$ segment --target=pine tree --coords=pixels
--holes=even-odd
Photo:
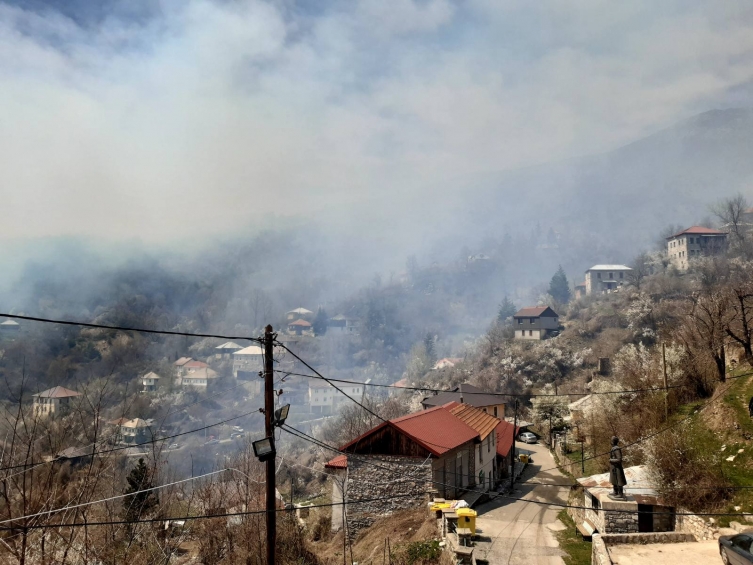
[[[156,491],[150,490],[146,490],[153,488],[151,472],[142,458],[140,458],[137,464],[131,471],[127,478],[128,486],[123,494],[132,496],[127,496],[123,499],[125,519],[131,521],[138,520],[140,516],[158,505],[159,501]]]
[[[326,334],[329,319],[325,310],[320,307],[317,312],[312,325],[315,336],[321,336]]]
[[[426,356],[428,360],[430,366],[434,365],[436,361],[435,338],[429,331],[424,338],[424,345]]]
[[[500,324],[505,323],[507,319],[512,317],[516,313],[517,309],[513,302],[506,295],[503,301],[499,307],[497,319]]]
[[[550,281],[549,293],[559,304],[566,304],[570,299],[570,295],[571,295],[568,281],[564,271],[560,265],[557,271]]]

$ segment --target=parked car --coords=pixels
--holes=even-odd
[[[538,439],[536,435],[530,432],[524,432],[518,435],[518,440],[528,444],[533,444],[537,443]]]
[[[725,565],[746,565],[753,564],[753,554],[751,554],[751,544],[753,541],[753,535],[749,534],[740,534],[732,536],[722,536],[718,539],[720,555],[722,560]]]
[[[230,438],[233,439],[237,438],[245,436],[244,435],[244,433],[242,432],[235,431],[230,434]]]
[[[245,430],[240,426],[236,426],[238,425],[234,426],[233,425],[232,429],[237,432],[242,432]]]
[[[220,443],[220,440],[218,439],[208,439],[210,440],[206,441],[204,445],[211,445]]]
[[[168,449],[178,449],[180,448],[180,444],[176,443],[175,443],[168,445]]]

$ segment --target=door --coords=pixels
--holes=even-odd
[[[652,532],[653,530],[653,506],[649,505],[644,505],[638,504],[638,529],[639,533]]]

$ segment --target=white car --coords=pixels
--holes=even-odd
[[[528,444],[533,444],[537,443],[538,439],[536,435],[530,432],[524,432],[518,435],[518,440]]]

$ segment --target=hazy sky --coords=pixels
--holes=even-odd
[[[69,234],[179,240],[252,226],[262,214],[313,216],[360,209],[363,217],[389,225],[389,210],[407,197],[449,198],[447,180],[607,150],[706,109],[750,104],[753,69],[753,4],[745,1],[481,0],[208,1],[204,0],[98,2],[70,0],[62,13],[40,1],[0,2],[0,168],[4,238]]]

